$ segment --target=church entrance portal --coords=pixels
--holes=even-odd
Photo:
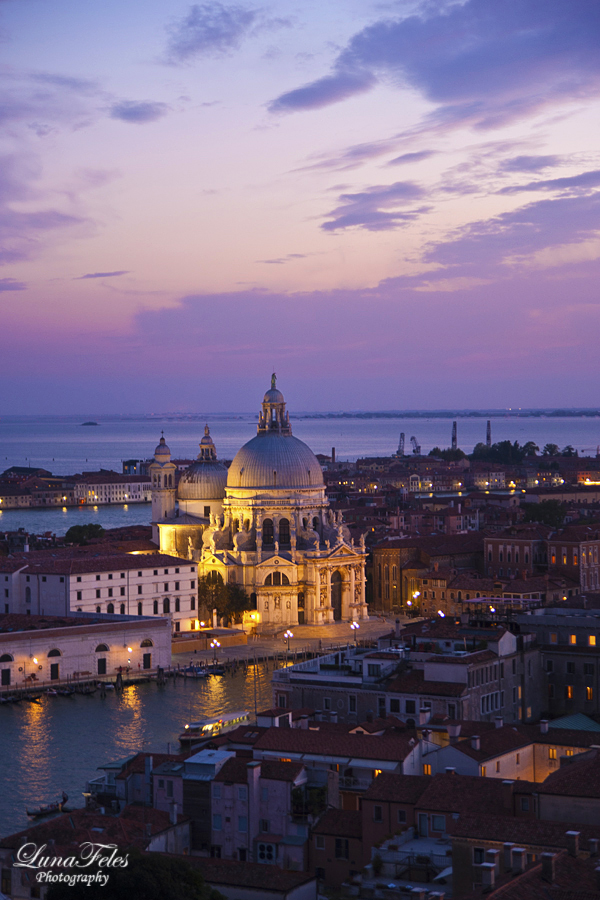
[[[331,602],[333,609],[334,620],[339,621],[342,617],[342,577],[339,571],[333,573],[331,580]]]

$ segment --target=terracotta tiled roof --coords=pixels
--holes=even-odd
[[[598,862],[597,858],[584,859],[580,857],[573,857],[563,851],[555,858],[555,878],[552,884],[541,878],[542,864],[536,865],[517,877],[511,876],[508,882],[500,885],[490,893],[486,894],[486,900],[598,900],[600,893],[597,887],[595,868]],[[464,899],[481,896],[480,892],[467,895]]]
[[[330,835],[349,838],[362,839],[362,811],[351,811],[336,809],[333,808],[326,811],[315,826],[311,829],[313,834],[319,834]]]
[[[271,780],[294,783],[305,768],[301,762],[283,762],[275,760],[261,760],[260,770],[261,778]],[[232,758],[223,765],[214,780],[220,782],[229,782],[237,784],[247,783],[248,777],[248,762],[251,762],[246,758]]]
[[[428,787],[433,776],[417,775],[405,775],[389,773],[381,773],[372,783],[368,789],[363,795],[363,800],[385,801],[412,804],[416,803]]]
[[[273,751],[283,753],[296,753],[336,757],[361,758],[372,760],[380,759],[400,762],[409,754],[415,744],[410,742],[410,733],[390,735],[386,734],[375,739],[369,735],[340,733],[299,729],[288,729],[270,728],[255,744],[255,751]]]
[[[417,694],[425,696],[454,696],[461,697],[467,690],[466,684],[456,683],[429,681],[425,681],[423,671],[419,670],[412,670],[389,682],[386,690],[391,693],[402,693]]]
[[[539,793],[557,795],[592,798],[600,798],[600,755],[597,750],[592,750],[577,757],[573,757],[571,761],[563,765],[555,772],[551,773],[539,787]]]
[[[514,791],[514,781],[512,787],[505,784],[499,779],[443,773],[435,775],[415,805],[420,809],[432,811],[476,815],[483,809],[494,809],[496,815],[513,815],[512,795]],[[519,793],[531,793],[539,788],[537,784],[519,781]]]
[[[148,832],[155,834],[168,828],[170,823],[169,814],[152,808],[127,806],[119,816],[104,815],[84,809],[78,809],[45,822],[30,827],[0,840],[0,848],[11,848],[20,846],[24,838],[39,845],[54,840],[53,854],[60,855],[60,848],[72,849],[85,841],[113,843],[122,848],[134,846],[145,849],[150,839]]]
[[[478,814],[466,814],[450,820],[447,824],[448,833],[455,837],[461,837],[500,843],[511,842],[519,846],[554,849],[566,849],[568,845],[566,831],[574,830],[580,832],[580,847],[585,849],[589,840],[597,838],[600,833],[600,828],[596,826],[505,816]]]
[[[26,572],[31,573],[72,575],[107,571],[152,569],[163,567],[186,567],[191,568],[189,561],[177,557],[160,554],[143,555],[139,556],[127,554],[116,554],[112,556],[100,556],[72,559],[63,559],[45,560],[30,564]]]
[[[533,743],[533,739],[519,730],[516,726],[510,725],[505,726],[480,734],[480,750],[474,749],[470,740],[461,740],[454,745],[455,750],[459,751],[479,762],[483,762],[489,759],[529,745]]]
[[[116,779],[124,780],[134,774],[141,774],[145,773],[146,759],[152,759],[152,768],[154,769],[166,762],[180,762],[186,759],[190,754],[172,754],[146,753],[140,752],[134,756],[132,760],[116,775]]]

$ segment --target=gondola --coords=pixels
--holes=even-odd
[[[63,790],[62,800],[39,807],[37,809],[33,810],[26,809],[27,816],[33,818],[40,818],[58,813],[66,812],[67,810],[65,805],[68,800],[68,796]]]

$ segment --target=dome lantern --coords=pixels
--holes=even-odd
[[[271,377],[271,388],[264,394],[262,405],[262,411],[259,417],[259,421],[257,430],[258,434],[262,434],[273,432],[290,435],[292,432],[288,414],[285,408],[286,404],[283,395],[276,387],[276,375],[274,372]]]

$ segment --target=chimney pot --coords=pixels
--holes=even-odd
[[[496,872],[494,863],[488,862],[480,865],[479,867],[481,871],[483,888],[489,890],[495,887],[495,876]]]
[[[512,850],[515,845],[511,842],[505,842],[503,845],[504,866],[505,872],[510,872],[512,868]]]
[[[590,856],[594,857],[598,855],[598,851],[599,841],[598,839],[589,839],[589,848]]]
[[[487,862],[493,864],[496,874],[499,875],[500,873],[500,849],[488,849],[485,854]]]
[[[555,854],[548,852],[541,853],[542,867],[542,871],[541,876],[543,880],[551,884],[555,883]]]
[[[546,734],[548,733],[549,727],[549,721],[545,719],[541,719],[543,720],[540,720],[540,729],[541,733]]]
[[[567,831],[566,833],[568,854],[573,857],[577,857],[579,850],[579,842],[580,832],[576,831]]]
[[[478,735],[473,735],[471,738],[471,745],[472,749],[476,750],[480,750],[481,749],[480,742],[480,736]]]
[[[495,727],[498,728],[502,728],[504,723],[503,716],[496,716],[494,722],[495,720]]]
[[[525,848],[517,848],[513,847],[512,852],[512,871],[516,874],[524,872],[526,864],[526,852]]]
[[[431,710],[426,708],[421,708],[419,711],[419,725],[423,725],[427,724],[431,716]]]

